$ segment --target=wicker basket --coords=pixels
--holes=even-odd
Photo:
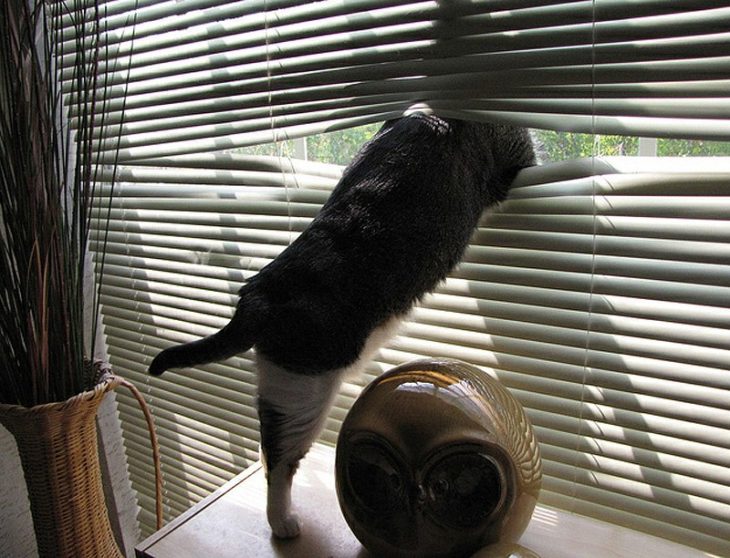
[[[40,405],[30,408],[12,405],[0,405],[0,421],[15,437],[25,477],[40,557],[67,557],[122,558],[111,529],[103,492],[99,462],[95,416],[98,408],[107,392],[122,384],[122,379],[112,377],[96,385],[95,389],[82,393],[63,402]]]

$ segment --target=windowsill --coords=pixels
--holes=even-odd
[[[300,557],[365,558],[371,557],[351,533],[340,512],[335,491],[333,469],[334,449],[317,444],[304,461],[296,477],[293,493],[294,504],[304,524],[301,536],[291,541],[279,541],[272,538],[265,517],[266,490],[263,470],[260,464],[253,465],[208,497],[137,546],[137,558],[256,557],[260,558],[277,557]],[[544,506],[537,506],[531,523],[519,542],[543,558],[584,558],[589,555],[604,558],[633,558],[639,555],[643,558],[702,558],[710,555],[651,536]],[[478,553],[479,558],[488,558],[483,553]],[[499,556],[489,558],[509,558]]]

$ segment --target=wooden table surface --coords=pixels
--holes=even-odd
[[[363,548],[351,532],[340,511],[334,484],[334,449],[317,444],[305,458],[296,476],[293,491],[294,506],[302,521],[302,533],[298,538],[283,542],[272,537],[265,515],[266,485],[263,469],[260,464],[253,465],[218,490],[135,547],[138,558],[375,558]],[[507,550],[478,552],[474,558],[527,558],[537,555],[541,558],[707,558],[708,554],[609,524],[538,505],[531,523],[519,543],[536,554]]]

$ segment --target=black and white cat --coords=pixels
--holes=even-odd
[[[536,162],[528,131],[504,125],[469,122],[416,113],[385,123],[375,137],[360,149],[317,217],[295,241],[239,290],[240,298],[233,318],[221,331],[203,339],[161,351],[148,369],[155,376],[170,368],[186,367],[221,360],[255,347],[259,381],[258,396],[262,451],[268,479],[267,517],[275,536],[292,537],[299,533],[299,521],[291,511],[290,486],[298,464],[318,434],[344,375],[358,371],[395,331],[398,324],[420,298],[435,287],[459,261],[484,208],[503,200],[517,171]]]

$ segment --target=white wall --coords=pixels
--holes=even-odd
[[[37,549],[32,524],[26,487],[14,438],[4,427],[0,425],[0,556],[12,558],[33,558],[37,556]]]

